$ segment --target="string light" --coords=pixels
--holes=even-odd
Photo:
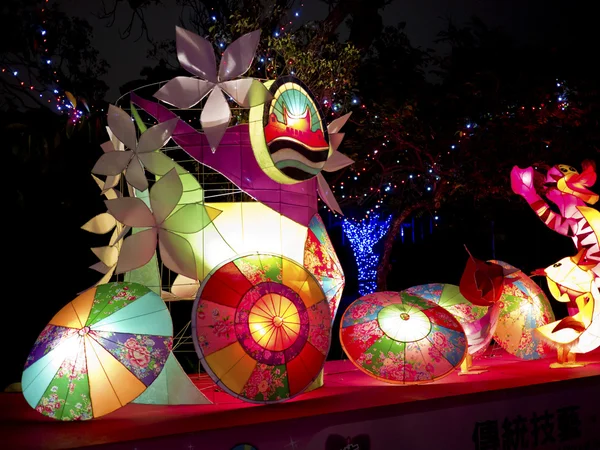
[[[367,220],[358,222],[344,217],[342,224],[343,231],[349,240],[357,263],[359,288],[358,288],[360,295],[366,295],[375,291],[377,286],[376,279],[377,267],[380,255],[374,251],[374,247],[388,231],[391,221],[391,216],[381,221],[378,214],[371,214]]]
[[[49,103],[55,102],[56,111],[60,113],[67,113],[70,119],[76,122],[82,118],[84,112],[76,108],[69,99],[66,94],[61,94],[57,88],[37,87],[33,84],[27,82],[19,77],[19,71],[7,66],[2,68],[2,72],[10,71],[17,80],[18,85],[30,92],[35,91],[39,94],[39,98],[43,98],[45,93],[52,92],[52,99],[46,100]],[[37,50],[37,53],[41,53],[44,56],[40,59],[47,65],[52,66],[52,60],[48,53],[48,49],[43,45],[48,43],[48,31],[45,28],[39,29],[39,34],[44,37]],[[50,0],[43,0],[43,6],[39,13],[42,25],[46,23],[46,5]],[[58,78],[54,82],[59,83]]]

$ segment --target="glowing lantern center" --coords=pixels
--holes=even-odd
[[[408,342],[417,341],[427,336],[431,330],[431,323],[426,314],[415,306],[408,304],[393,304],[382,308],[378,315],[378,320],[380,328],[387,336],[393,340],[401,342]]]
[[[89,333],[90,329],[88,326],[82,327],[84,328],[79,329],[78,334],[81,336],[87,335]]]
[[[290,347],[296,340],[299,334],[300,328],[300,317],[296,305],[287,298],[279,294],[274,293],[270,293],[258,299],[251,309],[248,317],[248,321],[251,334],[256,343],[263,348],[272,351],[281,351]]]

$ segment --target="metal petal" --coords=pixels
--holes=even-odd
[[[113,176],[107,176],[102,189],[102,194],[104,194],[109,191],[113,189],[119,183],[120,179],[120,174]]]
[[[213,153],[215,152],[224,134],[228,127],[231,117],[231,112],[228,104],[220,88],[216,87],[211,93],[205,105],[201,115],[201,124],[210,146]]]
[[[156,225],[154,217],[149,209],[146,205],[143,200],[133,197],[123,197],[110,200],[105,200],[105,205],[112,216],[118,221],[126,225],[134,227],[152,227]]]
[[[180,63],[188,72],[201,77],[209,81],[217,82],[216,71],[216,61],[214,51],[211,43],[202,37],[180,27],[176,27],[176,40],[177,56]]]
[[[128,226],[123,226],[122,224],[118,224],[112,237],[111,238],[109,245],[113,245],[119,249],[122,245],[122,241],[126,234],[130,231],[132,227]]]
[[[105,246],[103,247],[97,247],[91,249],[93,253],[97,256],[99,260],[105,264],[106,266],[110,267],[114,266],[117,262],[119,255],[119,251],[115,247],[109,246]]]
[[[154,185],[150,191],[150,203],[157,225],[160,226],[171,213],[181,198],[183,191],[183,186],[176,169],[172,169]]]
[[[130,116],[120,108],[113,105],[109,105],[108,116],[108,126],[117,139],[125,144],[129,149],[135,149],[137,144],[135,126]]]
[[[342,215],[343,214],[339,205],[334,195],[331,191],[326,181],[321,173],[317,174],[318,186],[318,193],[321,198],[330,209]]]
[[[208,81],[190,77],[179,76],[171,80],[155,93],[153,97],[179,108],[190,108],[202,100],[210,91],[214,87],[214,83]]]
[[[322,170],[329,172],[333,172],[341,169],[354,163],[355,161],[345,155],[342,154],[336,150],[335,150],[326,162]]]
[[[343,127],[349,118],[352,113],[350,112],[332,121],[327,127],[327,129],[328,133],[333,134],[338,133]]]
[[[220,87],[228,94],[240,105],[246,108],[257,106],[271,100],[273,96],[267,88],[260,81],[250,78],[237,79],[239,80],[226,81],[219,84]]]
[[[106,141],[100,145],[104,153],[114,152],[115,150],[115,149],[112,142],[110,141]]]
[[[132,151],[116,152],[118,151],[112,151],[107,153],[103,153],[92,169],[92,173],[102,175],[108,175],[115,176],[121,174],[127,167],[132,157],[134,156]]]
[[[99,261],[88,268],[92,269],[103,274],[109,273],[107,272],[111,269],[107,266],[102,261]]]
[[[125,173],[125,177],[129,185],[133,186],[136,190],[145,191],[148,187],[148,182],[144,170],[138,157],[134,157],[129,164]]]
[[[121,248],[115,273],[118,274],[127,272],[143,266],[149,262],[156,251],[157,237],[157,231],[154,227],[146,230],[140,231],[130,236],[125,239]]]
[[[161,229],[159,232],[159,242],[160,256],[162,261],[165,266],[174,272],[185,276],[192,279],[198,279],[195,257],[193,250],[189,242],[182,237],[173,233]]]
[[[113,146],[114,150],[119,151],[123,151],[124,149],[124,145],[114,134],[107,125],[106,129],[109,136],[109,138]]]
[[[162,148],[170,139],[179,121],[179,118],[174,118],[153,126],[143,133],[141,134],[137,149],[137,153],[145,153],[154,151]]]
[[[165,154],[159,151],[154,152],[139,154],[139,158],[146,170],[150,172],[155,175],[162,176],[168,172],[174,167],[176,163],[170,158]]]
[[[183,275],[177,275],[173,284],[171,288],[171,293],[175,296],[182,299],[195,299],[199,288],[199,281],[187,277]]]
[[[332,152],[336,152],[343,139],[345,135],[344,133],[335,133],[333,134],[329,134],[329,139],[330,147]]]
[[[84,230],[97,234],[105,234],[112,230],[116,225],[116,220],[111,214],[107,213],[102,213],[97,215],[84,224],[81,228]]]
[[[219,81],[226,81],[238,77],[244,74],[249,69],[256,52],[260,37],[261,30],[256,30],[242,36],[227,47],[222,56],[219,68]]]

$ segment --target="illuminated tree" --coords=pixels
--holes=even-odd
[[[354,253],[358,271],[358,288],[360,295],[366,295],[375,291],[377,287],[376,276],[379,259],[379,255],[374,248],[381,238],[387,234],[390,223],[391,217],[389,217],[385,220],[381,220],[376,213],[365,220],[359,221],[355,221],[345,218],[342,223],[343,230],[350,242]]]

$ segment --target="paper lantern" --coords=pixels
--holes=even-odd
[[[304,266],[310,273],[314,275],[324,291],[328,301],[333,322],[335,318],[345,283],[345,277],[339,260],[333,247],[321,218],[317,213],[310,222],[304,249]]]
[[[351,304],[341,317],[340,338],[344,351],[357,368],[371,376],[389,383],[400,384],[411,384],[429,382],[446,376],[462,363],[467,354],[467,339],[460,324],[453,315],[436,303],[402,292],[377,292],[360,298]]]
[[[593,270],[596,277],[600,277],[600,252],[599,248],[600,230],[600,213],[595,209],[588,206],[597,203],[599,196],[588,189],[596,183],[595,163],[587,161],[582,162],[583,170],[581,174],[573,167],[565,165],[556,165],[547,172],[543,189],[545,200],[536,190],[536,186],[532,183],[528,183],[523,177],[533,178],[536,173],[531,167],[525,169],[521,169],[515,166],[511,173],[511,183],[513,191],[522,196],[528,203],[532,209],[549,228],[572,239],[578,254],[582,251],[578,264],[585,269]],[[552,209],[545,199],[552,202],[556,206]],[[569,314],[573,314],[577,311],[572,310]]]
[[[250,133],[253,150],[260,167],[273,180],[283,184],[292,184],[315,177],[324,167],[329,155],[329,140],[322,113],[318,104],[306,86],[298,78],[287,76],[264,83],[274,97],[270,103],[257,106],[250,110]]]
[[[111,283],[94,287],[80,295],[57,313],[39,336],[26,362],[22,378],[23,395],[29,404],[41,414],[60,420],[86,420],[105,415],[132,401],[146,390],[160,374],[171,351],[173,330],[170,316],[165,304],[160,297],[144,286],[134,283]]]
[[[588,353],[600,347],[600,294],[596,285],[594,272],[582,269],[574,258],[568,257],[544,269],[553,295],[562,301],[574,301],[578,310],[576,314],[540,327],[537,330],[543,337],[557,346],[559,363],[568,363],[574,361],[574,357],[569,361],[569,354]]]
[[[403,291],[410,295],[419,297],[435,303],[447,310],[462,324],[471,323],[482,318],[488,310],[488,307],[476,306],[471,303],[461,294],[458,286],[452,284],[433,283],[411,287]]]
[[[197,352],[204,368],[215,382],[229,394],[249,402],[260,403],[273,403],[288,400],[303,392],[317,378],[323,367],[330,343],[331,317],[326,296],[315,278],[303,266],[279,255],[253,254],[237,257],[218,266],[203,282],[193,309],[192,333]]]
[[[500,313],[497,326],[494,335],[494,340],[507,352],[522,359],[529,360],[542,358],[548,355],[553,349],[533,331],[537,328],[554,321],[554,315],[551,306],[542,289],[529,277],[519,269],[503,261],[493,260],[490,261],[503,267],[504,273],[504,279],[500,301]]]

